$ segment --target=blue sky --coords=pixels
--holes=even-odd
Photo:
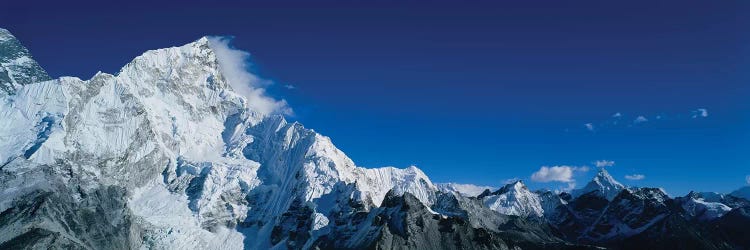
[[[276,83],[267,90],[275,97],[286,99],[296,114],[291,118],[329,137],[359,165],[369,167],[418,165],[436,182],[457,182],[499,186],[507,179],[521,178],[534,188],[564,188],[574,181],[580,187],[595,173],[595,160],[615,161],[607,170],[626,185],[663,187],[671,194],[683,194],[691,190],[730,191],[746,184],[745,176],[750,175],[750,83],[750,32],[749,3],[741,1],[630,1],[621,4],[608,1],[518,1],[524,3],[495,3],[488,1],[376,2],[249,2],[238,5],[230,1],[173,3],[156,1],[134,2],[122,7],[94,2],[48,3],[44,8],[22,3],[5,3],[0,13],[0,24],[18,36],[52,76],[70,75],[88,78],[98,71],[114,72],[145,50],[185,44],[205,35],[234,35],[234,46],[252,53],[255,73]],[[530,177],[543,166],[589,167],[589,172],[575,171],[563,181],[540,182]],[[643,180],[626,180],[625,175],[645,175]],[[633,122],[641,115],[648,121]]]

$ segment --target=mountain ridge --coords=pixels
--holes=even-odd
[[[501,249],[522,248],[533,249],[590,248],[594,245],[618,246],[620,240],[644,236],[643,244],[652,244],[648,239],[664,237],[653,225],[683,225],[698,214],[686,212],[682,200],[671,199],[657,189],[627,189],[602,169],[577,197],[548,191],[531,191],[520,180],[476,195],[460,194],[468,189],[435,185],[420,168],[360,168],[332,143],[331,139],[279,115],[255,110],[252,96],[236,92],[222,59],[211,39],[204,37],[186,45],[144,52],[114,75],[100,72],[87,81],[72,77],[53,79],[29,77],[32,82],[11,82],[0,104],[0,228],[0,248],[46,248],[53,246],[76,249],[131,249],[135,248],[178,249],[225,249],[398,248],[409,249],[458,248]],[[723,228],[722,236],[689,239],[721,246],[743,246],[737,226],[719,216],[700,223]],[[733,209],[723,215],[744,219],[747,200],[738,197],[713,200]],[[705,229],[698,226],[672,229],[689,236]],[[654,214],[638,215],[639,208],[658,211]],[[625,235],[611,228],[632,230]]]

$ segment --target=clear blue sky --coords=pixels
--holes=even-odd
[[[560,182],[539,183],[529,177],[542,166],[591,166],[592,171],[573,173],[579,187],[593,174],[593,160],[610,160],[616,162],[608,171],[627,185],[664,187],[670,194],[682,194],[694,189],[726,192],[745,185],[745,176],[750,175],[750,7],[747,1],[547,1],[511,1],[409,2],[381,1],[367,4],[363,1],[300,3],[285,1],[278,3],[250,2],[238,5],[234,1],[202,2],[150,1],[128,1],[127,5],[111,5],[100,2],[64,2],[33,6],[29,0],[3,4],[0,14],[0,26],[9,29],[31,50],[38,62],[53,76],[73,75],[86,79],[99,70],[112,73],[145,50],[184,44],[205,35],[235,35],[234,46],[252,52],[256,73],[277,83],[268,90],[276,97],[287,99],[297,114],[292,118],[329,137],[360,166],[373,167],[389,165],[400,167],[416,164],[436,182],[472,183],[499,186],[505,179],[522,178],[534,188],[565,186]],[[643,174],[645,179],[638,181],[625,180],[624,175]],[[633,122],[641,115],[649,121],[640,123]],[[697,109],[707,109],[705,118]]]

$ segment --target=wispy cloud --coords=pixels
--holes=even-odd
[[[747,175],[746,178],[746,182],[749,186],[750,184],[750,175]]]
[[[692,117],[693,119],[698,118],[703,118],[708,117],[708,110],[704,108],[699,108],[701,109],[697,109],[693,111],[692,112]]]
[[[279,113],[290,115],[294,113],[285,100],[277,100],[267,94],[263,86],[271,83],[270,81],[264,80],[248,71],[249,66],[250,53],[236,49],[230,44],[231,39],[227,37],[211,37],[209,40],[209,45],[216,55],[220,70],[230,86],[237,93],[245,98],[249,107],[253,110],[261,114]]]
[[[584,123],[585,130],[590,132],[603,131],[608,129],[627,128],[636,127],[633,125],[641,125],[645,123],[652,123],[672,121],[685,121],[695,119],[707,118],[709,115],[708,109],[704,108],[699,108],[688,112],[668,114],[658,113],[655,115],[629,115],[619,112],[614,113],[610,116],[596,122],[592,122]]]
[[[584,124],[584,126],[587,130],[592,131],[594,131],[594,125],[591,123],[588,123]]]
[[[606,167],[610,167],[615,165],[615,163],[614,161],[604,160],[598,160],[594,162],[594,165],[597,167],[601,167],[599,168]]]
[[[286,84],[285,86],[284,84],[284,88],[291,90],[296,89],[296,88],[295,86],[290,84]]]
[[[643,116],[639,116],[633,120],[633,124],[638,124],[647,122],[649,120],[645,117]]]
[[[643,180],[645,177],[645,175],[639,174],[635,174],[631,175],[625,175],[625,178],[629,180]]]

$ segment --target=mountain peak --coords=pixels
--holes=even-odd
[[[7,29],[0,28],[0,41],[2,41],[10,37],[14,37],[13,36]]]
[[[573,193],[575,197],[588,193],[593,192],[597,192],[608,199],[608,200],[612,200],[617,194],[625,188],[625,186],[614,179],[608,172],[605,168],[600,168],[599,172],[593,178],[584,188],[576,190]]]
[[[601,168],[595,177],[594,177],[593,181],[601,183],[608,183],[610,184],[622,186],[622,184],[621,184],[612,177],[605,168]]]
[[[524,189],[528,190],[528,188],[521,180],[517,180],[511,183],[506,185],[506,186],[511,187],[515,190],[518,191]]]
[[[15,93],[16,89],[21,86],[37,82],[51,80],[47,72],[42,69],[37,62],[33,60],[29,52],[8,30],[0,28],[0,96],[4,93],[11,94]]]
[[[503,214],[520,216],[525,217],[533,215],[540,218],[543,214],[540,198],[536,193],[530,191],[522,181],[517,180],[506,185],[491,194],[484,193],[479,196],[489,208]]]

